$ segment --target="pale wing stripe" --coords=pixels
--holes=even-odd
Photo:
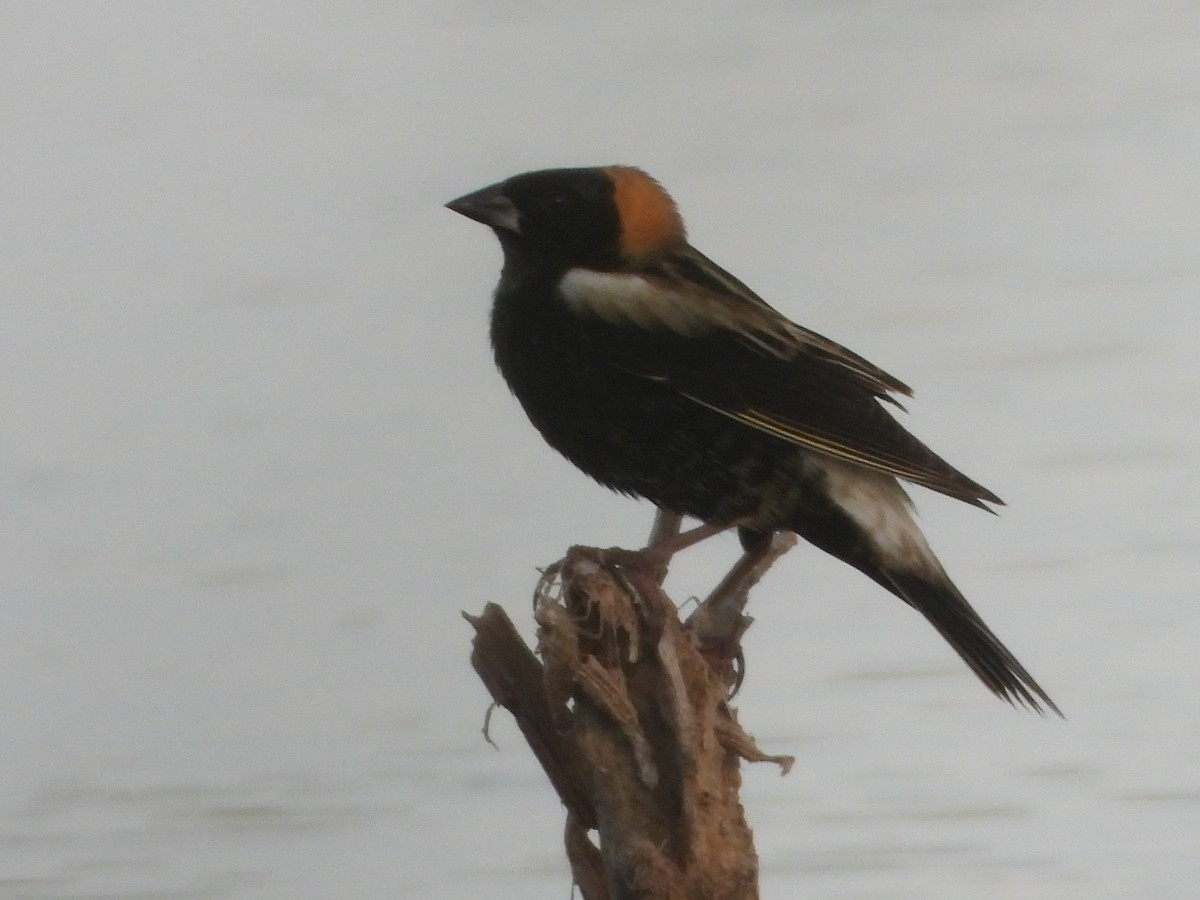
[[[716,327],[728,327],[728,323],[714,320],[711,309],[698,310],[694,299],[651,283],[639,275],[610,273],[577,268],[568,271],[561,280],[560,291],[565,301],[574,311],[590,313],[611,324],[630,324],[649,329],[665,328],[685,336],[692,336],[711,331]]]
[[[666,329],[685,337],[700,336],[720,329],[734,333],[772,355],[786,358],[797,349],[784,335],[759,327],[747,331],[744,321],[720,296],[697,290],[684,292],[673,290],[662,283],[636,274],[603,272],[580,268],[568,270],[558,288],[567,305],[577,313],[589,313],[613,325],[633,325],[646,329]]]
[[[857,463],[872,469],[901,477],[940,490],[940,481],[930,478],[926,472],[914,466],[899,464],[854,449],[840,442],[806,432],[802,433],[773,418],[754,411],[735,412],[707,402],[691,394],[684,394],[688,399],[725,416],[781,438],[791,443],[821,452],[837,458]]]

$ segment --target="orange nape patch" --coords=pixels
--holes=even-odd
[[[658,182],[640,169],[624,166],[613,166],[604,169],[614,185],[614,199],[618,212],[621,227],[620,242],[622,252],[628,257],[642,257],[669,250],[684,244],[686,240],[685,227],[674,202]]]

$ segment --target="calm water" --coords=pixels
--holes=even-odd
[[[910,426],[1011,505],[998,519],[922,492],[923,524],[958,583],[1070,716],[1065,723],[1016,712],[990,699],[924,623],[857,575],[800,548],[757,591],[740,716],[768,751],[796,754],[794,774],[750,768],[745,789],[769,898],[1187,898],[1200,878],[1200,530],[1200,363],[1200,167],[1200,6],[1178,3],[780,5],[758,11],[611,4],[600,17],[527,2],[485,12],[470,4],[9,4],[0,16],[3,201],[0,286],[0,896],[18,898],[567,897],[560,812],[510,721],[496,719],[497,753],[479,736],[487,701],[467,664],[469,632],[458,613],[498,599],[525,625],[535,571],[573,542],[636,544],[650,521],[648,508],[605,495],[542,447],[493,372],[485,340],[487,298],[500,258],[491,236],[440,208],[445,199],[526,167],[618,162],[640,163],[668,183],[687,213],[694,241],[793,317],[849,345],[917,387]],[[737,553],[730,539],[689,552],[672,578],[678,598],[704,590]]]

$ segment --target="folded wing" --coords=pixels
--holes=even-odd
[[[788,320],[728,273],[690,247],[635,273],[572,269],[560,284],[563,300],[579,320],[594,353],[624,371],[657,382],[685,398],[754,429],[820,453],[893,475],[984,508],[983,502],[1001,504],[998,497],[949,465],[903,428],[879,402],[896,403],[892,394],[912,395],[905,384],[851,351]]]

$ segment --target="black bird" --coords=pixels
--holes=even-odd
[[[527,172],[458,198],[448,208],[492,228],[503,249],[504,263],[491,315],[491,339],[498,368],[533,424],[548,443],[598,482],[618,492],[647,498],[664,511],[696,517],[713,531],[735,526],[747,551],[764,545],[776,531],[791,531],[869,576],[925,616],[990,690],[1009,702],[1059,711],[1051,699],[981,619],[948,577],[913,519],[901,478],[985,509],[1002,500],[955,469],[906,431],[880,402],[912,393],[905,384],[835,342],[793,323],[689,244],[675,202],[655,180],[636,167],[612,166]]]

